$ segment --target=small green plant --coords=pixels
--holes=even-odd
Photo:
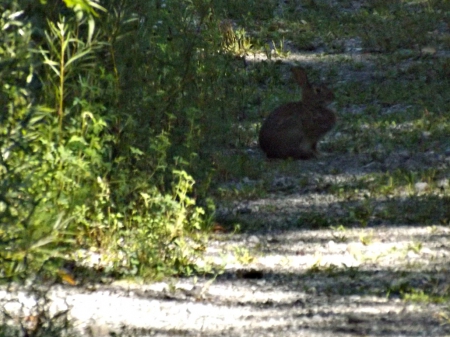
[[[241,247],[235,247],[234,250],[234,255],[238,262],[244,265],[250,264],[250,263],[254,262],[256,258],[255,257],[247,248]]]
[[[365,246],[366,246],[370,245],[373,241],[373,232],[372,232],[367,235],[360,235],[359,239],[361,243]]]
[[[245,56],[251,53],[252,50],[254,50],[253,45],[254,45],[244,29],[242,28],[235,31],[232,24],[230,20],[225,20],[221,23],[220,27],[223,38],[222,39],[222,47],[225,51],[238,56]]]
[[[422,243],[420,242],[409,243],[407,249],[417,254],[419,254],[422,249]]]
[[[273,40],[271,45],[267,44],[264,47],[264,51],[266,56],[268,60],[271,60],[273,56],[274,57],[280,57],[284,58],[289,56],[289,51],[286,51],[285,43],[284,39],[281,39],[278,44],[274,41]]]
[[[318,257],[313,265],[308,269],[308,273],[312,274],[317,273],[322,273],[330,275],[328,276],[333,276],[339,272],[339,267],[333,264],[329,264],[325,265],[322,264],[322,258]]]
[[[347,242],[348,240],[348,239],[345,234],[346,230],[346,229],[342,224],[335,226],[330,226],[331,229],[335,231],[333,234],[333,238],[338,242]]]
[[[418,289],[411,289],[411,290],[402,294],[403,295],[403,299],[406,301],[417,303],[446,303],[448,300],[448,298],[444,296],[439,296],[431,294],[426,293],[424,290]]]

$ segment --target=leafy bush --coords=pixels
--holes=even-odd
[[[189,3],[173,1],[110,1],[105,9],[93,1],[65,0],[67,6],[26,1],[1,5],[1,39],[6,42],[0,50],[2,83],[0,101],[4,110],[1,116],[0,162],[1,184],[0,274],[5,278],[26,277],[42,269],[60,267],[64,260],[75,258],[77,249],[95,249],[103,255],[102,268],[125,275],[154,275],[192,272],[194,257],[201,249],[202,232],[209,216],[197,205],[196,196],[205,206],[210,204],[205,197],[212,171],[210,158],[215,146],[233,138],[233,124],[246,102],[246,98],[230,100],[246,78],[233,75],[239,64],[221,50],[220,25],[208,0],[200,0]],[[194,191],[194,178],[201,183]]]

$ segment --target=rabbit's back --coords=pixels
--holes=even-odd
[[[289,102],[279,107],[269,114],[262,126],[261,132],[264,133],[270,132],[271,128],[274,132],[276,130],[281,131],[285,130],[294,124],[298,127],[301,122],[299,111],[303,110],[301,102]]]
[[[308,159],[314,156],[308,151],[309,145],[308,146],[307,136],[304,131],[306,125],[308,124],[305,120],[304,108],[302,102],[290,102],[279,107],[270,114],[262,125],[259,135],[259,143],[261,148],[266,154],[268,158],[281,158]]]

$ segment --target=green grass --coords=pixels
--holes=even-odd
[[[336,106],[339,119],[337,128],[321,146],[323,150],[334,155],[348,156],[363,155],[362,164],[378,163],[387,167],[389,172],[375,174],[371,173],[358,178],[352,184],[332,183],[329,189],[330,193],[340,193],[340,198],[360,200],[360,192],[368,193],[369,199],[381,197],[397,197],[405,193],[414,196],[414,183],[426,181],[430,186],[422,197],[426,205],[432,206],[436,198],[440,199],[440,189],[435,182],[449,173],[448,164],[433,168],[424,162],[422,169],[391,166],[389,161],[395,159],[397,154],[408,156],[425,155],[432,151],[440,155],[450,148],[449,134],[450,126],[447,116],[450,106],[446,93],[450,91],[450,60],[446,57],[436,57],[433,52],[448,50],[450,36],[444,25],[449,16],[449,3],[441,1],[374,1],[357,7],[350,1],[331,6],[325,1],[292,1],[274,10],[275,0],[268,7],[273,13],[251,14],[252,2],[241,2],[240,7],[244,16],[232,15],[232,19],[245,29],[259,45],[272,41],[284,41],[300,51],[321,50],[323,54],[315,59],[318,63],[309,69],[313,82],[324,78],[336,88]],[[248,112],[239,125],[252,125],[245,141],[245,146],[256,143],[258,127],[266,115],[281,103],[298,99],[300,95],[295,83],[286,75],[288,67],[277,63],[264,62],[252,64],[248,69],[256,97],[250,100],[246,108]],[[259,162],[254,165],[236,165],[235,160],[223,161],[222,166],[227,168],[227,179],[238,179],[245,177],[263,180],[251,188],[251,193],[246,189],[223,194],[239,198],[263,196],[272,179],[270,164]],[[355,40],[361,49],[361,54],[351,58],[347,55],[338,55],[346,50],[346,41]],[[294,174],[295,164],[279,164],[278,174]],[[321,219],[313,213],[306,217],[319,227],[330,223],[329,219]],[[353,215],[343,219],[343,223],[351,223],[355,220],[366,222],[357,211],[349,211]],[[412,218],[420,221],[430,215],[423,206],[414,213],[423,213]],[[405,217],[395,212],[390,221],[404,221]],[[339,167],[330,172],[336,174],[342,173]],[[334,226],[342,220],[332,220]],[[376,217],[387,218],[380,213]]]

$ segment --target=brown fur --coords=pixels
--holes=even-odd
[[[334,93],[324,85],[318,86],[313,86],[309,83],[306,72],[302,67],[295,67],[291,69],[295,79],[302,89],[302,101],[286,103],[273,111],[266,119],[261,128],[259,135],[259,143],[261,148],[266,154],[268,158],[274,158],[285,159],[289,158],[298,159],[310,159],[318,156],[317,143],[328,132],[333,128],[336,122],[336,116],[333,110],[325,107],[334,100]]]

